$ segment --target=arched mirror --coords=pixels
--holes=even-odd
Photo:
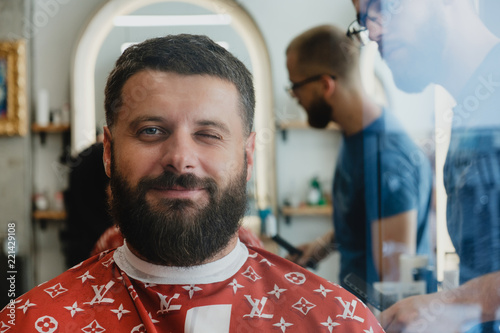
[[[103,93],[106,77],[123,48],[130,43],[139,42],[147,38],[169,34],[184,33],[205,34],[228,49],[247,65],[254,77],[256,100],[255,130],[257,135],[255,159],[256,163],[251,188],[255,190],[254,195],[258,209],[271,208],[276,212],[275,145],[275,129],[270,61],[264,40],[258,28],[246,11],[233,1],[219,0],[110,0],[94,15],[83,31],[74,51],[72,74],[72,153],[76,154],[95,142],[95,128],[104,126]],[[193,23],[187,24],[192,19]]]

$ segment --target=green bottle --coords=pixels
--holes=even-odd
[[[326,203],[325,197],[324,197],[322,189],[317,177],[314,177],[311,181],[308,196],[308,204],[311,205],[325,205]]]

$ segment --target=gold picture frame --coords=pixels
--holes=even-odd
[[[24,40],[18,40],[14,41],[0,41],[0,135],[3,136],[25,135],[27,131],[27,108],[26,85],[26,44]]]

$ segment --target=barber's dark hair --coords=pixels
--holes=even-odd
[[[217,44],[208,37],[200,35],[180,34],[150,39],[127,48],[118,59],[108,78],[105,90],[105,108],[107,125],[112,129],[123,102],[122,90],[125,83],[132,75],[144,70],[151,70],[177,73],[183,75],[203,75],[214,76],[233,83],[239,92],[241,112],[245,134],[249,135],[253,126],[255,99],[253,83],[251,74],[242,62],[225,49]]]
[[[286,52],[295,52],[297,55],[298,71],[305,75],[313,75],[330,73],[342,78],[348,78],[351,72],[357,69],[359,61],[360,47],[358,44],[346,36],[345,30],[332,25],[321,25],[310,29],[302,33],[293,39],[288,46]]]

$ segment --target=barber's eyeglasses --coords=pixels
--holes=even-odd
[[[305,79],[295,83],[292,82],[290,86],[286,88],[286,90],[293,98],[295,95],[295,91],[301,87],[311,82],[317,81],[321,79],[324,75],[327,75],[333,79],[337,79],[334,75],[324,74],[320,74]]]
[[[369,40],[368,29],[373,29],[369,24],[375,25],[375,27],[379,29],[388,25],[392,16],[400,12],[403,0],[363,0],[368,2],[367,3],[363,11],[357,14],[357,20],[351,23],[352,24],[348,27],[347,36],[354,38],[355,36],[358,41],[362,38],[361,43],[366,44]]]
[[[347,29],[346,35],[351,39],[361,44],[362,46],[367,44],[370,40],[369,39],[369,34],[368,29],[364,26],[360,24],[359,14],[357,19],[350,24]]]

